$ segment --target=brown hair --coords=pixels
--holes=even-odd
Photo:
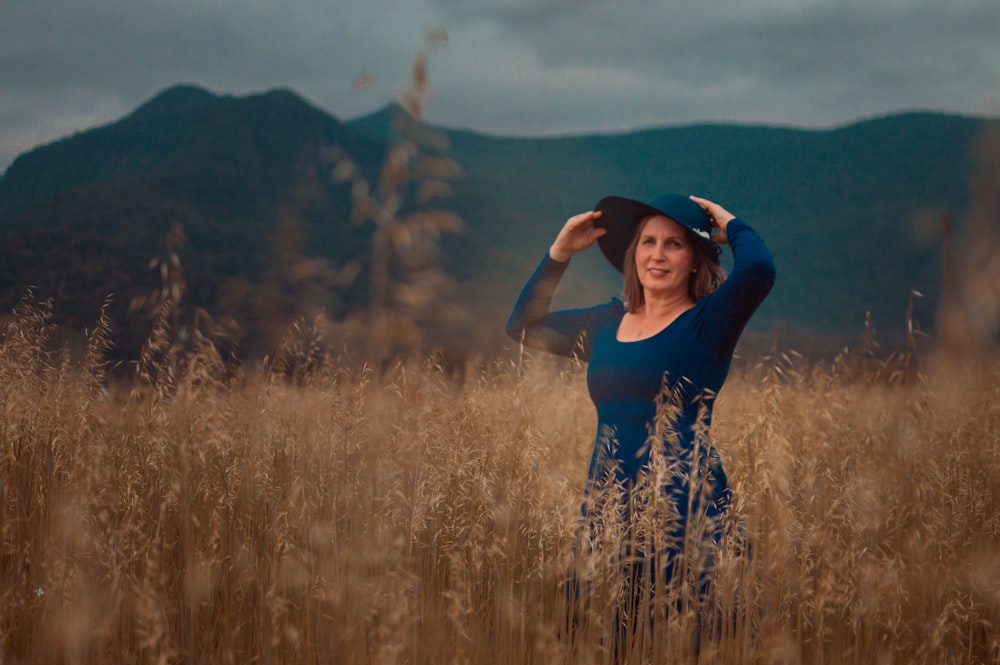
[[[702,243],[692,232],[688,231],[687,236],[694,250],[694,272],[688,282],[690,298],[695,301],[715,291],[726,278],[723,268],[712,257]],[[641,219],[636,225],[635,231],[625,255],[623,270],[624,278],[623,299],[626,310],[633,311],[644,304],[644,292],[635,265],[635,257],[638,240],[645,225],[652,216]]]

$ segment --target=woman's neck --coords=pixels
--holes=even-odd
[[[691,307],[694,304],[688,293],[659,294],[647,292],[644,295],[644,304],[634,313],[649,318],[655,318],[668,317]]]

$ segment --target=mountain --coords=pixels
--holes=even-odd
[[[304,305],[287,271],[296,258],[316,259],[331,267],[365,255],[370,230],[348,221],[349,191],[329,185],[329,165],[322,155],[324,146],[339,145],[370,170],[378,167],[385,146],[365,139],[288,90],[277,90],[241,98],[218,96],[188,85],[166,90],[121,120],[41,147],[17,158],[0,181],[0,306],[8,310],[32,285],[38,298],[55,298],[55,322],[76,329],[92,327],[101,303],[109,293],[115,294],[111,312],[121,354],[132,358],[149,329],[149,321],[128,310],[131,299],[159,288],[160,276],[146,268],[152,258],[166,256],[166,239],[176,224],[183,230],[184,242],[179,251],[187,284],[186,302],[240,323],[239,346],[258,350],[274,341]],[[366,290],[360,281],[352,291],[329,291],[310,304],[339,316],[362,305]]]
[[[18,157],[0,180],[0,311],[8,311],[32,285],[38,298],[54,298],[56,322],[73,331],[92,326],[105,296],[114,292],[112,315],[120,357],[133,357],[151,322],[128,309],[129,301],[162,287],[162,274],[148,268],[151,259],[168,255],[167,239],[182,229],[184,241],[176,245],[187,287],[185,302],[233,323],[234,342],[243,354],[271,353],[295,316],[321,311],[338,320],[366,307],[372,295],[373,223],[352,221],[350,187],[334,181],[330,149],[335,146],[375,182],[402,111],[396,107],[343,123],[286,89],[233,98],[185,84],[165,90],[121,120],[37,148]],[[914,313],[928,329],[941,296],[941,217],[948,211],[960,225],[970,206],[969,186],[976,180],[978,137],[996,120],[909,112],[824,130],[712,124],[672,126],[618,134],[528,139],[433,128],[463,172],[444,203],[465,221],[464,233],[442,235],[440,258],[458,284],[458,297],[479,323],[473,336],[484,349],[500,345],[502,325],[519,288],[568,216],[589,208],[606,193],[643,198],[668,190],[696,193],[718,201],[751,223],[768,240],[779,269],[777,286],[752,324],[751,333],[799,347],[841,345],[856,340],[868,312],[887,339],[899,338],[911,290],[924,293]],[[556,305],[592,304],[617,294],[620,277],[594,252],[574,259]]]
[[[516,255],[503,262],[525,276],[568,215],[588,209],[606,192],[647,199],[664,190],[696,193],[721,203],[751,223],[766,238],[778,265],[778,283],[753,322],[754,329],[764,332],[789,327],[837,345],[856,340],[869,310],[875,325],[890,337],[903,334],[907,304],[914,289],[924,294],[915,309],[925,328],[930,329],[941,293],[941,218],[949,212],[958,225],[969,211],[970,187],[976,178],[980,136],[997,121],[926,113],[907,113],[825,130],[726,125],[697,125],[661,128],[616,135],[516,140],[457,132],[449,133],[454,153],[468,171],[468,180],[484,188],[489,203],[461,211],[486,242]],[[580,273],[586,275],[606,273],[609,285],[618,278],[595,254]],[[590,285],[568,302],[594,302]],[[494,294],[500,303],[510,300],[506,284]]]

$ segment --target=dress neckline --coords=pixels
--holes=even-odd
[[[697,301],[694,305],[683,311],[662,328],[645,337],[633,340],[623,340],[619,338],[620,328],[625,316],[628,312],[623,310],[622,316],[619,320],[615,330],[614,338],[617,343],[622,344],[634,344],[647,341],[655,338],[663,334],[677,323],[683,317],[695,309],[697,305]]]

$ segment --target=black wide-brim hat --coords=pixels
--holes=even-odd
[[[721,247],[711,239],[711,219],[705,210],[688,196],[669,192],[657,197],[648,203],[617,196],[609,196],[600,200],[593,210],[603,213],[594,223],[596,228],[607,228],[607,233],[597,240],[605,256],[619,271],[623,271],[626,252],[633,238],[638,222],[647,217],[655,215],[663,215],[677,222],[689,230],[695,240],[701,244],[710,258],[718,265]]]

